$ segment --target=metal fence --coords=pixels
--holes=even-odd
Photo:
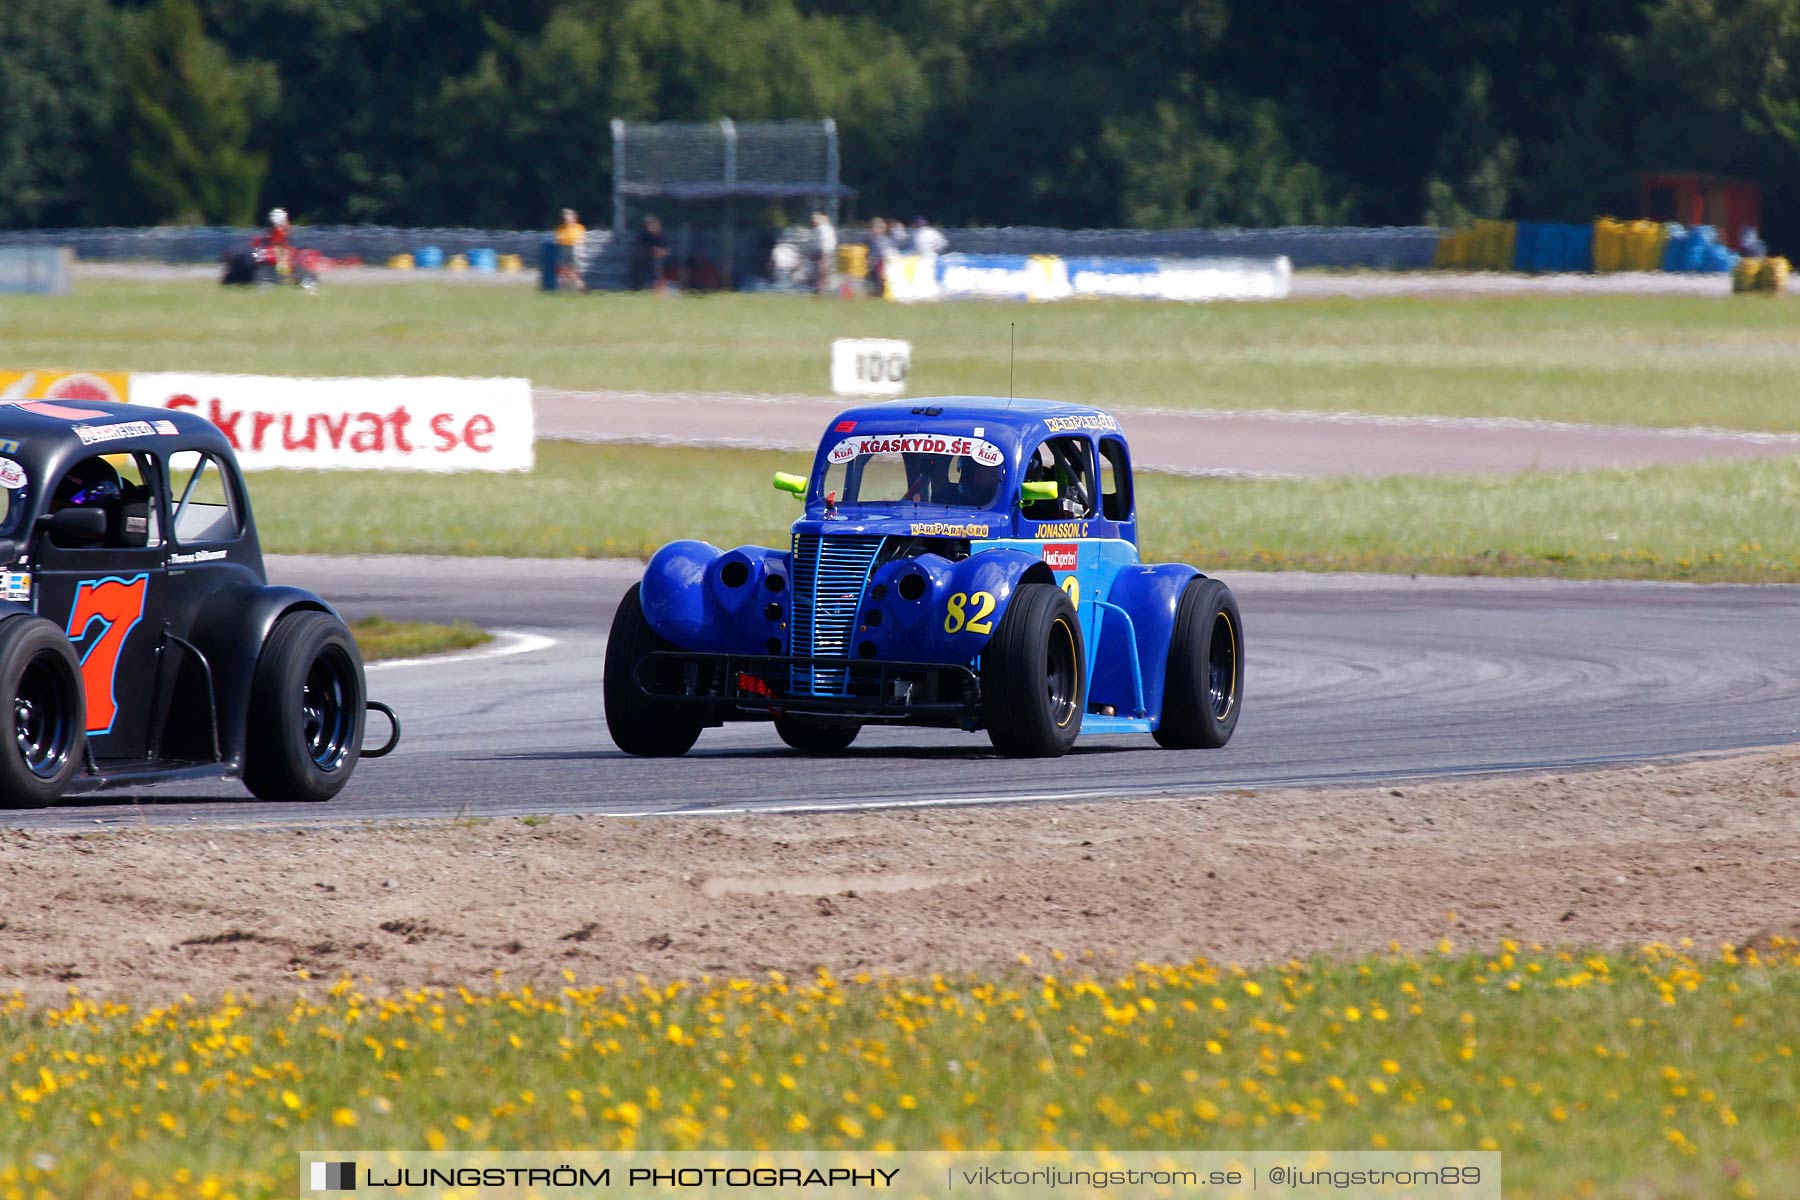
[[[0,245],[47,245],[72,247],[81,260],[138,260],[171,263],[217,262],[222,255],[244,249],[259,229],[218,227],[159,227],[0,231]],[[293,227],[294,242],[334,258],[359,257],[368,264],[380,265],[397,254],[416,254],[423,247],[436,246],[447,256],[489,247],[498,254],[519,254],[527,265],[537,265],[541,246],[551,235],[544,231],[505,231],[458,228],[415,228],[323,225]]]
[[[1028,227],[977,228],[946,231],[951,249],[965,253],[1190,259],[1194,258],[1286,256],[1295,268],[1351,268],[1422,269],[1431,267],[1441,230],[1433,227],[1291,227],[1264,229],[1080,230]]]

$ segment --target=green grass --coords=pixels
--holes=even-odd
[[[463,621],[446,624],[412,621],[397,621],[376,615],[352,622],[350,627],[365,661],[407,658],[471,648],[492,641],[492,635]]]
[[[1009,325],[1017,323],[1017,393],[1109,405],[1346,410],[1785,430],[1800,429],[1800,323],[1790,302],[1759,297],[1557,296],[1294,301],[1271,304],[1182,305],[1111,301],[1034,305],[978,303],[909,306],[788,296],[545,295],[531,289],[420,283],[325,286],[321,294],[229,292],[208,282],[156,283],[83,279],[69,297],[0,297],[5,366],[242,371],[281,374],[521,375],[554,387],[816,393],[825,391],[828,342],[838,336],[897,336],[914,342],[913,395],[1005,392]]]
[[[342,981],[327,994],[258,1001],[236,996],[148,1009],[76,999],[57,1009],[0,1006],[0,1046],[11,1080],[0,1100],[0,1193],[27,1195],[293,1195],[298,1149],[679,1149],[1500,1150],[1508,1197],[1785,1197],[1800,1169],[1800,1092],[1793,1053],[1800,1044],[1800,953],[1776,938],[1763,959],[1748,951],[1705,962],[1663,947],[1613,955],[1503,946],[1491,955],[1435,953],[1242,971],[1201,961],[1094,979],[1046,962],[989,978],[722,980],[478,993],[440,986],[380,997]]]
[[[1756,581],[1800,580],[1800,462],[1766,461],[1585,473],[1538,473],[1478,478],[1412,477],[1237,481],[1146,475],[1138,479],[1141,540],[1146,557],[1216,568],[1285,569]],[[263,543],[271,551],[643,558],[669,539],[694,538],[725,546],[749,543],[783,546],[799,504],[769,486],[773,470],[806,468],[803,454],[596,446],[541,442],[537,470],[520,476],[388,476],[371,473],[260,472],[249,477]]]

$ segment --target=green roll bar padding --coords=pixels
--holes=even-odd
[[[1058,485],[1052,481],[1033,481],[1023,483],[1021,487],[1022,500],[1027,503],[1043,501],[1053,501],[1057,499],[1059,494]]]

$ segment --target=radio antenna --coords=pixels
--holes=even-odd
[[[1009,322],[1009,388],[1008,392],[1009,406],[1014,397],[1014,367],[1016,356],[1016,322]]]

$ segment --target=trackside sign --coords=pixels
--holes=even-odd
[[[451,471],[523,471],[533,467],[534,419],[529,381],[521,378],[304,378],[182,373],[133,373],[130,386],[132,403],[194,412],[212,421],[228,437],[244,469],[291,468]]]

